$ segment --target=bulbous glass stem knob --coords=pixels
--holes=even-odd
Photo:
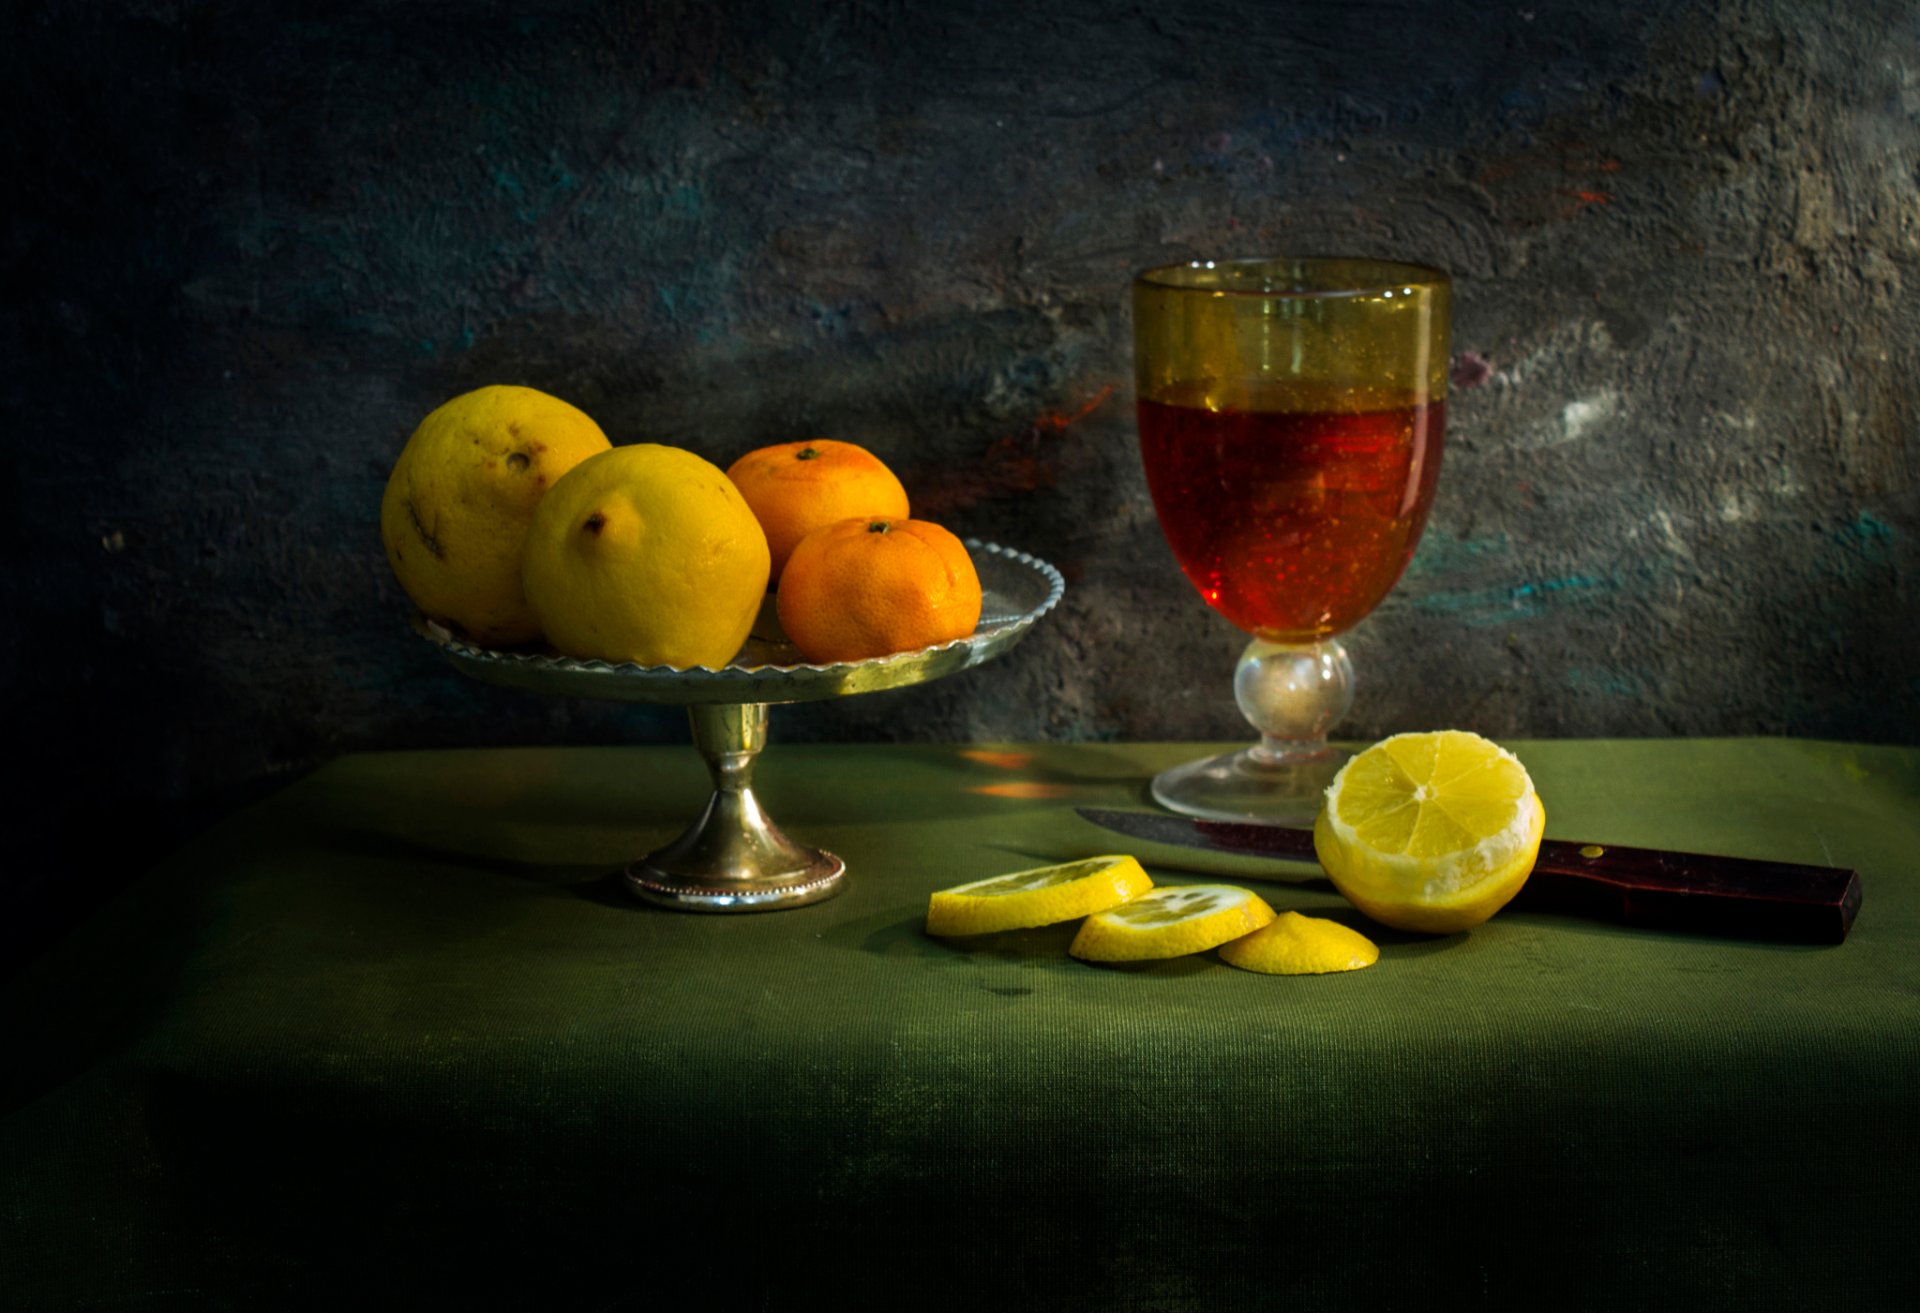
[[[1242,713],[1261,735],[1260,742],[1240,751],[1184,764],[1156,775],[1151,788],[1155,800],[1178,812],[1213,819],[1307,826],[1317,817],[1326,787],[1351,754],[1328,743],[1328,733],[1350,711],[1355,675],[1344,646],[1334,637],[1312,643],[1288,645],[1255,638],[1243,652],[1234,674],[1235,697]]]
[[[1343,644],[1332,638],[1306,645],[1275,643],[1256,638],[1243,651],[1234,674],[1234,696],[1246,720],[1263,735],[1260,743],[1249,750],[1255,759],[1269,764],[1296,763],[1334,751],[1326,740],[1331,730],[1351,710],[1355,674]]]

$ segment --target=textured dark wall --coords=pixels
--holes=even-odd
[[[1013,658],[933,687],[777,712],[775,738],[1235,737],[1227,679],[1242,638],[1202,608],[1160,543],[1133,448],[1124,289],[1133,268],[1197,255],[1341,251],[1434,261],[1456,274],[1454,430],[1428,539],[1399,590],[1350,638],[1362,682],[1350,734],[1455,724],[1502,735],[1786,734],[1920,740],[1920,655],[1914,618],[1920,355],[1920,17],[1912,5],[1764,1],[1450,6],[1406,3],[616,4],[159,0],[15,5],[0,65],[6,159],[4,362],[9,508],[1,654],[10,738],[34,777],[15,789],[16,816],[69,855],[8,876],[15,899],[82,878],[72,853],[133,857],[233,801],[341,750],[409,745],[677,738],[677,712],[547,702],[465,683],[410,636],[374,528],[385,473],[415,421],[445,397],[491,381],[541,386],[587,408],[617,440],[671,440],[724,463],[753,444],[817,434],[862,440],[893,463],[923,508],[955,529],[1041,553],[1069,576],[1067,603]]]

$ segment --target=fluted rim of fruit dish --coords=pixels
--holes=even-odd
[[[786,677],[830,680],[862,674],[877,675],[893,667],[918,667],[943,655],[981,647],[980,661],[998,652],[1057,606],[1065,593],[1065,579],[1053,565],[1027,552],[970,538],[964,540],[969,552],[1021,565],[1047,581],[1047,592],[1041,601],[1018,614],[983,614],[975,633],[944,643],[855,662],[816,663],[794,662],[739,664],[739,657],[724,667],[679,667],[565,657],[554,652],[502,650],[473,644],[437,621],[416,613],[412,622],[417,633],[448,655],[504,671],[551,672],[556,675],[601,676],[689,685],[748,684]]]

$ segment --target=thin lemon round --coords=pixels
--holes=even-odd
[[[1288,910],[1258,931],[1219,946],[1219,956],[1231,965],[1249,971],[1278,975],[1323,974],[1364,968],[1379,960],[1379,949],[1372,941],[1352,929],[1325,918],[1308,917]]]
[[[1090,961],[1111,962],[1163,959],[1201,952],[1255,931],[1275,918],[1273,910],[1253,891],[1229,885],[1197,885],[1161,888],[1086,919],[1069,948],[1071,955]]]
[[[1394,928],[1430,933],[1451,933],[1483,923],[1518,893],[1533,868],[1544,829],[1545,809],[1524,767],[1514,755],[1478,735],[1458,730],[1396,735],[1355,756],[1334,778],[1314,830],[1316,854],[1338,890],[1368,917]]]
[[[1148,892],[1153,884],[1135,858],[1125,855],[1103,855],[1063,864],[1034,868],[972,882],[931,894],[926,923],[927,933],[939,936],[962,936],[1049,925],[1102,911]]]

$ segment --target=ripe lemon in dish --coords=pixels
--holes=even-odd
[[[765,535],[741,494],[718,467],[687,450],[655,444],[619,446],[581,462],[556,484],[537,508],[527,533],[523,574],[526,595],[550,644],[568,656],[653,666],[721,668],[743,645],[765,593],[770,561]]]
[[[479,644],[503,646],[529,642],[540,636],[539,624],[522,590],[523,545],[534,511],[550,488],[579,462],[610,447],[605,434],[591,417],[559,398],[522,386],[488,386],[451,399],[428,414],[411,435],[392,469],[381,503],[381,533],[391,568],[409,598],[429,617],[450,625]]]

